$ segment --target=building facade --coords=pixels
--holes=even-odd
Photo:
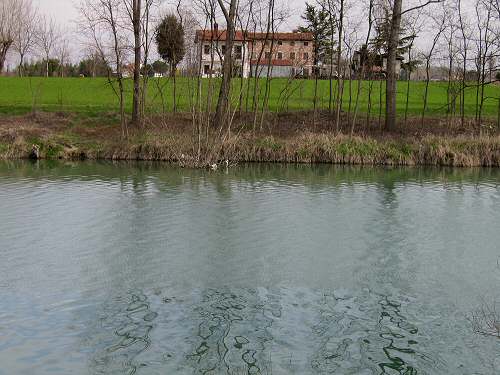
[[[247,77],[264,77],[268,76],[275,77],[308,76],[312,74],[314,55],[313,37],[311,33],[290,32],[286,33],[250,33],[242,31],[236,31],[233,49],[234,67],[233,75]],[[227,34],[225,30],[218,31],[204,30],[198,30],[196,34],[195,43],[200,61],[201,77],[217,76],[221,75]]]

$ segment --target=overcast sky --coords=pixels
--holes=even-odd
[[[46,14],[54,17],[61,23],[65,23],[71,26],[73,21],[78,18],[78,13],[77,8],[78,0],[34,0],[38,4],[41,11]],[[293,13],[287,23],[287,27],[294,28],[300,20],[300,14],[305,6],[305,0],[294,0],[285,2],[290,6],[293,7],[292,12]],[[168,0],[164,3],[169,4]],[[173,1],[169,2],[173,4]]]
[[[61,23],[65,23],[69,24],[73,21],[78,17],[78,13],[75,4],[74,0],[35,0],[38,2],[39,8],[42,12],[46,14],[54,17]]]

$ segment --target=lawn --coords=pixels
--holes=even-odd
[[[106,79],[102,78],[32,78],[0,77],[0,113],[13,114],[22,114],[31,111],[33,107],[46,111],[65,111],[97,115],[103,112],[116,111],[118,107],[118,101]],[[308,110],[313,108],[314,80],[294,80],[290,85],[286,79],[272,79],[268,104],[271,111],[285,111]],[[170,111],[172,107],[172,80],[165,78],[150,80],[148,92],[148,107],[150,111],[157,112],[164,110]],[[428,106],[428,116],[445,116],[447,108],[447,82],[431,82],[429,87]],[[177,78],[177,94],[179,110],[188,111],[191,106],[193,87],[196,87],[196,80],[185,78]],[[233,103],[238,103],[239,92],[243,92],[242,106],[251,110],[252,104],[254,79],[246,80],[234,79],[233,84]],[[408,111],[410,115],[421,115],[425,82],[410,82],[410,91]],[[490,84],[485,90],[484,117],[496,117],[498,113],[500,93],[500,86]],[[318,108],[326,109],[329,105],[329,80],[320,80],[318,90]],[[379,113],[380,89],[382,89],[382,103],[385,82],[375,81],[372,85],[372,114]],[[465,111],[467,116],[475,116],[476,89],[466,89],[466,102]],[[404,113],[406,98],[407,82],[402,81],[398,82],[398,110],[400,114]],[[368,82],[363,82],[359,102],[359,112],[366,113],[368,109]],[[126,102],[127,110],[131,109],[132,81],[126,80]],[[344,110],[348,111],[349,93],[349,83],[346,81],[344,93]],[[202,80],[203,103],[206,103],[209,79]],[[265,81],[261,79],[258,96],[262,102]],[[352,104],[357,90],[357,81],[352,81]],[[248,99],[247,98],[247,85],[250,85]],[[217,85],[216,80],[211,81]]]

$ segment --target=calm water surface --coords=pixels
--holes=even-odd
[[[185,170],[158,164],[66,163],[1,162],[0,167],[0,374],[469,374],[500,374],[500,339],[473,334],[468,317],[482,302],[500,300],[500,171],[487,169],[392,169],[266,165],[243,166],[219,173]]]

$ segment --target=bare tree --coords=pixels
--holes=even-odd
[[[153,8],[157,6],[157,0],[145,0],[143,7],[142,18],[141,16],[142,42],[143,55],[142,65],[145,69],[142,82],[141,91],[141,98],[140,102],[142,116],[145,113],[149,78],[149,73],[147,70],[149,65],[149,61],[151,46],[154,40],[155,33],[150,31],[154,28],[155,19],[153,13],[154,9]]]
[[[432,40],[431,45],[427,53],[422,53],[425,61],[425,73],[426,73],[424,94],[423,99],[423,104],[421,116],[421,125],[423,126],[427,109],[428,99],[428,95],[430,79],[430,75],[431,63],[434,53],[435,49],[442,34],[446,27],[446,13],[443,8],[443,11],[432,18],[434,24],[433,27],[436,31]]]
[[[360,67],[358,67],[357,78],[357,89],[355,103],[354,107],[353,124],[354,128],[358,111],[359,103],[359,99],[362,87],[362,80],[365,79],[366,69],[366,63],[363,58],[367,58],[370,56],[364,56],[363,51],[369,52],[367,47],[370,40],[373,23],[373,13],[374,1],[370,0],[368,7],[368,27],[365,41],[359,52],[359,61]]]
[[[229,9],[227,8],[227,4],[222,0],[218,0],[219,6],[224,16],[226,23],[226,35],[225,48],[222,71],[222,78],[214,121],[217,126],[225,122],[229,105],[232,73],[233,67],[233,47],[235,35],[235,17],[237,12],[238,4],[238,0],[230,0]]]
[[[3,72],[8,52],[14,43],[19,32],[19,28],[21,25],[21,18],[23,7],[23,0],[2,0],[0,3],[0,73]]]
[[[133,36],[134,41],[133,48],[134,52],[133,87],[134,85],[133,93],[132,116],[132,123],[139,126],[140,120],[141,80],[141,74],[140,74],[142,59],[142,0],[122,0],[132,25]]]
[[[481,127],[482,123],[482,119],[485,96],[485,85],[490,83],[487,81],[488,71],[488,62],[491,58],[494,41],[497,36],[492,32],[493,12],[494,11],[493,2],[497,2],[499,0],[477,0],[475,4],[475,9],[477,26],[476,51],[477,49],[476,64],[477,72],[476,99],[476,124]]]
[[[56,48],[57,55],[59,62],[60,67],[60,71],[59,73],[60,77],[64,77],[65,75],[65,68],[69,59],[70,55],[70,44],[68,39],[65,35],[66,33],[67,32],[63,31],[58,41],[58,44]]]
[[[396,120],[397,114],[397,103],[396,99],[397,91],[396,63],[398,47],[400,39],[401,24],[402,16],[409,12],[423,8],[430,4],[440,2],[443,0],[430,0],[408,9],[402,11],[402,6],[403,0],[394,0],[392,8],[392,14],[387,46],[387,67],[386,72],[387,76],[386,83],[386,111],[385,126],[387,130],[394,130],[397,124]]]
[[[461,125],[463,126],[465,122],[465,93],[467,85],[466,81],[467,79],[468,55],[470,40],[470,28],[468,22],[463,13],[462,1],[458,0],[457,7],[458,12],[460,29],[462,37],[460,51],[462,58],[462,72],[460,92],[460,109]]]
[[[31,52],[36,43],[38,15],[38,10],[33,4],[31,0],[19,0],[22,4],[20,11],[19,18],[20,22],[16,30],[16,34],[13,47],[19,56],[19,75],[24,76],[24,61],[27,54]]]
[[[125,114],[125,103],[123,73],[123,68],[128,41],[125,28],[121,23],[121,0],[81,0],[80,7],[80,12],[82,17],[81,28],[88,38],[93,49],[98,52],[101,59],[106,62],[107,67],[114,66],[115,72],[108,68],[108,82],[113,90],[119,101],[119,109],[122,134],[123,137],[128,136],[128,129]]]
[[[49,77],[49,61],[52,56],[53,51],[60,36],[58,28],[56,21],[52,18],[44,16],[40,18],[39,29],[37,33],[37,39],[38,45],[42,52],[44,57],[45,67],[46,68],[45,73],[46,77]]]
[[[455,65],[459,51],[458,50],[456,40],[457,39],[456,34],[459,28],[458,25],[460,20],[456,19],[454,9],[446,4],[446,17],[447,21],[446,32],[444,33],[444,37],[446,45],[445,49],[446,53],[447,67],[447,99],[446,112],[447,124],[449,125],[452,117],[456,114],[456,99],[458,95],[458,90],[456,89],[455,74]]]
[[[397,84],[396,69],[397,49],[399,42],[402,13],[402,0],[394,0],[394,3],[392,11],[392,18],[388,43],[387,44],[387,67],[386,72],[387,76],[386,85],[386,115],[385,124],[386,130],[394,130],[396,127],[397,106],[396,102]]]
[[[337,56],[337,68],[338,72],[337,77],[337,82],[336,105],[336,115],[335,119],[336,129],[339,130],[340,122],[340,117],[342,105],[343,89],[343,75],[340,68],[341,67],[342,51],[342,44],[344,28],[344,20],[345,4],[344,0],[339,0],[338,21],[338,33]]]

